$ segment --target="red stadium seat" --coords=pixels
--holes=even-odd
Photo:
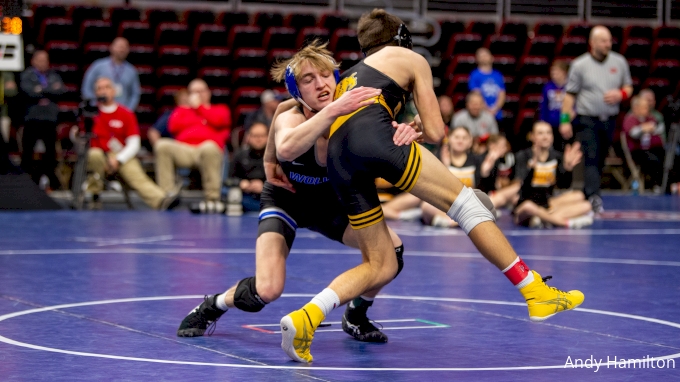
[[[661,99],[666,97],[672,90],[670,80],[665,78],[648,78],[643,82],[642,88],[649,88],[655,92],[657,99]]]
[[[312,27],[317,25],[316,15],[310,14],[305,14],[291,13],[285,17],[284,21],[283,26],[295,28],[300,29],[307,27]]]
[[[221,68],[215,67],[213,68],[203,68],[198,71],[198,77],[203,79],[207,83],[210,88],[226,88],[231,86],[231,74],[230,70],[226,68]]]
[[[549,77],[545,76],[528,76],[523,78],[519,86],[518,90],[519,94],[528,94],[533,93],[542,94],[543,89],[545,85],[549,82]]]
[[[268,64],[270,66],[276,62],[285,60],[291,58],[297,51],[293,49],[273,49],[268,52],[267,58]]]
[[[486,40],[484,46],[490,50],[493,55],[510,55],[516,58],[522,53],[521,48],[516,37],[507,35],[490,35]]]
[[[520,59],[518,63],[518,77],[524,77],[528,75],[541,76],[547,76],[549,73],[549,62],[547,57],[539,56],[525,56]]]
[[[487,36],[492,35],[496,33],[496,25],[494,22],[484,21],[472,21],[466,29],[466,33],[474,34],[478,34],[482,36],[482,40],[486,39]]]
[[[680,79],[680,62],[676,59],[660,59],[652,61],[651,69],[649,75],[650,77],[665,78],[675,82]]]
[[[170,85],[168,86],[164,86],[158,89],[156,95],[156,103],[160,108],[165,107],[175,107],[175,102],[174,97],[176,92],[181,89],[185,88],[187,86],[178,86]]]
[[[149,23],[138,21],[125,21],[120,24],[118,31],[118,35],[127,39],[130,44],[154,44],[154,33]]]
[[[233,57],[233,66],[236,68],[250,67],[255,68],[267,68],[267,51],[263,49],[259,48],[240,48],[235,51]]]
[[[283,16],[281,14],[272,12],[259,12],[254,15],[253,21],[253,25],[258,26],[264,30],[265,30],[271,27],[278,27],[283,26],[284,22]]]
[[[450,41],[455,34],[461,33],[465,33],[465,25],[460,21],[450,21],[446,20],[440,22],[441,34],[439,40],[433,48],[439,51],[445,51],[447,48]]]
[[[494,57],[494,62],[493,67],[504,75],[510,75],[514,74],[516,66],[516,58],[512,55],[498,55]]]
[[[156,99],[156,91],[155,87],[146,85],[145,86],[141,86],[140,104],[146,104],[151,105],[155,103]]]
[[[59,74],[62,80],[66,84],[79,84],[82,82],[83,76],[82,72],[77,64],[51,64],[51,68],[57,73]]]
[[[38,36],[38,42],[45,45],[51,41],[77,41],[77,31],[71,20],[63,18],[48,18],[43,21],[42,25],[40,28],[40,32]]]
[[[653,58],[660,59],[669,58],[667,59],[672,59],[680,57],[680,40],[673,38],[660,38],[654,42],[652,50],[652,54]]]
[[[525,23],[515,22],[504,22],[501,26],[499,32],[500,35],[511,35],[516,37],[518,42],[522,43],[527,40],[528,32],[527,26]]]
[[[649,26],[635,25],[630,25],[624,28],[623,35],[623,39],[632,38],[642,38],[650,40],[653,38],[653,34],[654,30]]]
[[[223,48],[214,48],[203,48],[199,50],[197,60],[198,64],[198,68],[209,67],[231,67],[231,54],[229,49]]]
[[[111,43],[115,36],[115,33],[110,22],[98,20],[86,20],[80,27],[80,38],[79,40],[81,45],[85,45],[89,43]]]
[[[235,107],[234,112],[234,116],[235,126],[243,126],[246,118],[251,114],[259,110],[259,105],[240,104]]]
[[[537,36],[527,41],[524,51],[523,55],[528,56],[544,56],[550,58],[554,57],[554,52],[555,52],[557,43],[555,38],[551,36]]]
[[[141,21],[141,14],[138,8],[122,7],[114,7],[110,9],[109,15],[109,19],[116,30],[123,21]]]
[[[512,93],[508,93],[507,95],[506,93],[506,99],[504,104],[503,109],[512,112],[513,116],[517,114],[519,107],[520,96],[517,94]]]
[[[474,54],[478,48],[482,47],[483,43],[481,35],[477,34],[463,33],[463,34],[455,34],[449,43],[446,52],[442,57],[446,59],[461,54]]]
[[[341,52],[336,53],[335,57],[336,61],[340,63],[340,70],[343,71],[348,69],[354,66],[360,62],[363,58],[363,53],[359,51],[347,51]]]
[[[156,46],[160,47],[166,45],[174,45],[189,46],[191,42],[191,35],[186,24],[180,23],[161,23],[156,30],[155,40]]]
[[[526,94],[522,96],[519,105],[519,109],[532,109],[536,110],[541,102],[542,102],[543,98],[542,94]]]
[[[220,104],[229,105],[231,101],[231,90],[228,88],[211,88],[212,97],[211,99],[211,103],[216,104]]]
[[[465,74],[457,74],[459,75],[454,75],[449,84],[446,90],[445,94],[449,95],[453,95],[455,93],[467,93],[469,90],[468,83],[469,85],[469,75]]]
[[[260,103],[260,97],[261,93],[266,89],[262,87],[239,87],[234,93],[232,99],[231,105],[234,110],[237,106],[244,105],[253,105],[258,106]]]
[[[659,26],[654,30],[653,35],[654,40],[665,38],[680,39],[680,28],[673,26]]]
[[[649,40],[644,38],[629,38],[624,40],[621,49],[621,54],[628,58],[632,58],[649,59],[651,52],[651,45]]]
[[[556,56],[571,57],[577,57],[584,53],[588,52],[588,46],[586,37],[576,36],[563,36],[557,46],[556,51]]]
[[[465,74],[469,75],[477,66],[475,56],[471,54],[462,54],[460,55],[456,55],[450,63],[446,71],[446,78],[452,78],[453,75],[460,74]]]
[[[513,132],[514,138],[514,142],[510,142],[512,143],[513,150],[520,150],[530,146],[527,137],[531,131],[536,117],[536,109],[521,109],[518,113],[515,122]]]
[[[336,29],[330,40],[329,47],[329,51],[357,51],[361,50],[358,40],[357,35],[355,30],[346,28]]]
[[[194,31],[199,25],[204,24],[216,24],[216,19],[215,14],[209,10],[187,10],[184,13],[183,21],[188,25],[190,31]]]
[[[160,24],[164,22],[178,22],[178,16],[175,10],[167,9],[150,9],[146,11],[146,21],[150,25],[151,29],[155,31]]]
[[[236,25],[249,25],[249,17],[248,13],[244,12],[222,12],[217,18],[217,23],[225,26],[229,30]]]
[[[152,45],[130,45],[130,52],[127,58],[127,61],[134,65],[156,65],[156,53]]]
[[[323,42],[328,42],[330,38],[330,34],[329,29],[312,27],[302,29],[298,35],[296,42],[297,47],[301,47],[305,46],[313,41],[318,39]]]
[[[44,4],[33,4],[32,8],[33,12],[33,29],[39,30],[43,24],[43,21],[49,18],[63,18],[67,16],[67,11],[65,7],[60,5]]]
[[[160,47],[158,51],[158,63],[165,66],[178,66],[189,67],[193,66],[195,61],[192,54],[190,49],[185,46],[179,46],[169,45]]]
[[[141,85],[143,86],[147,85],[148,86],[153,86],[156,84],[157,80],[156,74],[153,66],[147,65],[134,65],[138,73]]]
[[[203,24],[193,28],[190,27],[190,30],[195,30],[193,42],[193,47],[195,50],[206,47],[226,47],[227,43],[228,35],[227,31],[225,27],[217,24]]]
[[[263,47],[269,50],[276,49],[295,49],[296,47],[297,32],[295,28],[289,27],[271,27],[266,30],[264,36]]]
[[[336,14],[324,14],[319,21],[318,26],[325,29],[329,30],[331,33],[337,29],[344,28],[349,28],[349,19],[347,16]]]
[[[565,34],[567,36],[578,37],[582,37],[588,40],[592,26],[588,24],[578,23],[569,26]]]
[[[561,22],[537,22],[534,27],[534,36],[551,36],[557,40],[564,34],[564,28]]]
[[[268,74],[265,69],[255,68],[239,68],[235,69],[232,75],[232,88],[245,87],[263,87],[263,88],[268,86]]]
[[[93,6],[74,6],[69,10],[68,14],[68,18],[73,21],[74,25],[82,25],[84,21],[89,20],[103,20],[103,12],[102,8]]]
[[[228,46],[234,51],[239,48],[248,47],[258,48],[262,47],[263,33],[261,28],[254,26],[248,26],[236,25],[230,30],[228,40]]]
[[[45,48],[48,53],[52,64],[66,64],[77,63],[80,56],[80,52],[79,45],[74,42],[52,41],[47,44]]]
[[[649,61],[642,59],[627,59],[628,63],[632,77],[635,77],[644,80],[648,76],[649,72]]]
[[[189,68],[185,67],[161,66],[157,71],[158,83],[167,86],[175,86],[186,87],[191,80],[190,72]]]

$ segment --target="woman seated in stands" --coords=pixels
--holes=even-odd
[[[556,226],[560,227],[581,228],[593,224],[592,207],[581,191],[567,191],[556,197],[553,192],[556,185],[562,188],[569,188],[572,180],[571,170],[582,160],[582,154],[579,143],[565,146],[564,154],[553,149],[553,133],[552,128],[548,123],[540,121],[534,124],[531,135],[532,147],[518,152],[515,156],[515,179],[521,186],[519,202],[513,212],[515,224],[537,228]]]
[[[623,129],[626,134],[627,145],[630,151],[634,162],[641,167],[642,173],[649,177],[649,188],[653,188],[657,192],[661,192],[660,186],[661,186],[663,174],[663,163],[665,156],[664,140],[665,128],[664,124],[657,120],[650,112],[651,107],[646,99],[640,96],[636,96],[631,99],[631,111],[625,118],[623,122]]]

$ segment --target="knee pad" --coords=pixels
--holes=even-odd
[[[404,265],[403,256],[404,248],[403,244],[398,247],[395,248],[396,255],[398,263],[398,270],[395,276],[394,275],[395,280],[402,270]]]
[[[490,210],[483,204],[472,189],[467,187],[463,187],[460,193],[447,213],[448,216],[458,223],[465,233],[468,234],[479,224],[488,221],[495,221],[495,216],[491,214]]]
[[[241,280],[238,284],[234,294],[234,304],[236,308],[246,312],[258,312],[263,309],[266,304],[258,295],[256,289],[255,276]]]
[[[478,189],[473,189],[473,190],[475,194],[482,203],[491,213],[495,218],[497,215],[496,210],[492,202],[487,193],[484,192]]]

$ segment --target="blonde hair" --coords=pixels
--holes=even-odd
[[[334,71],[340,67],[333,58],[332,54],[326,47],[328,43],[321,43],[320,40],[316,39],[300,50],[294,56],[289,59],[277,62],[272,67],[270,73],[273,79],[278,82],[282,82],[285,78],[286,68],[290,65],[297,82],[301,73],[302,67],[302,63],[306,61],[321,72]]]

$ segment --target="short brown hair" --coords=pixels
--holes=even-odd
[[[385,42],[385,45],[397,45],[397,41],[392,39],[399,33],[399,26],[404,23],[399,17],[389,14],[383,9],[374,9],[374,10],[361,16],[358,22],[357,33],[359,42],[362,49],[371,48],[369,51],[364,51],[367,55],[373,52],[373,50],[381,48],[380,44]]]
[[[554,61],[553,62],[551,66],[552,67],[556,67],[565,72],[566,73],[568,73],[569,69],[569,64],[564,60],[558,59]]]
[[[331,52],[326,47],[328,43],[321,43],[320,40],[316,39],[308,45],[300,50],[291,58],[286,60],[280,61],[274,64],[270,72],[272,77],[275,81],[280,82],[284,80],[287,66],[291,64],[296,80],[298,80],[301,73],[302,62],[309,61],[311,65],[322,72],[333,71],[340,67],[335,61]]]

